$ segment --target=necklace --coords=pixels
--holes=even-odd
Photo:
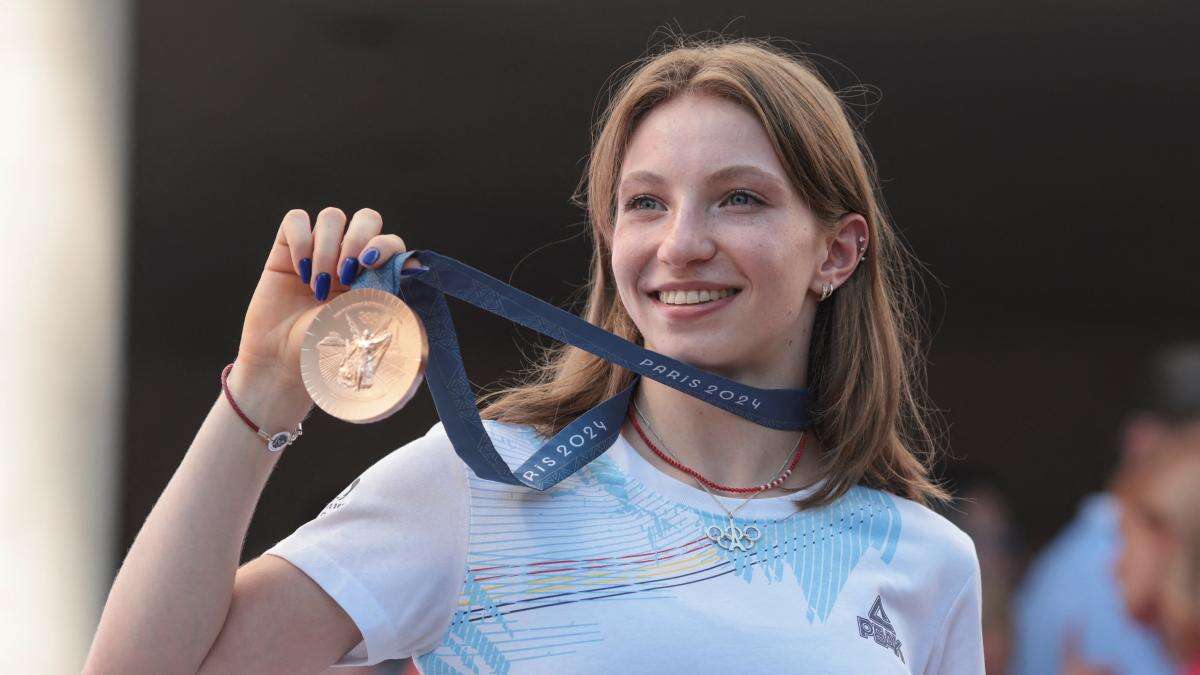
[[[630,415],[630,420],[635,429],[650,449],[660,458],[675,468],[691,476],[703,485],[725,492],[740,493],[758,493],[764,490],[777,487],[783,483],[792,472],[802,456],[804,449],[803,443],[806,432],[802,432],[790,462],[785,461],[786,470],[783,466],[773,480],[755,487],[741,488],[722,485],[706,478],[694,470],[684,465],[669,452],[667,457],[646,435],[638,422],[639,418],[649,428],[649,423],[635,404],[630,404],[636,415]],[[661,437],[651,429],[655,437],[662,444]]]
[[[760,485],[752,495],[731,511],[719,501],[706,484],[707,480],[700,477],[697,472],[685,470],[694,478],[717,505],[729,518],[728,524],[724,529],[714,524],[705,529],[706,536],[720,547],[728,551],[737,550],[747,552],[753,549],[756,543],[761,537],[761,530],[753,522],[744,528],[739,528],[734,521],[734,514],[758,494],[767,489],[772,483]],[[678,468],[687,468],[667,450],[661,438],[653,429],[634,402],[631,406],[634,415],[630,415],[630,420],[644,442],[662,458]],[[637,421],[639,419],[659,442],[674,462],[664,457],[646,435]],[[802,448],[804,433],[803,431],[798,445],[797,458]],[[795,459],[787,470],[788,474],[795,465]],[[780,469],[781,473],[787,464],[786,459],[784,464]]]

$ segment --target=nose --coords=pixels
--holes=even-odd
[[[705,215],[698,209],[687,208],[677,210],[667,224],[667,230],[657,249],[657,257],[662,263],[673,267],[684,268],[692,263],[705,261],[713,257],[717,248],[711,237]]]

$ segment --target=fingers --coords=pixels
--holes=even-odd
[[[359,257],[362,268],[367,269],[375,269],[385,264],[395,255],[406,251],[405,243],[400,237],[394,234],[380,234],[372,238],[365,244]],[[405,262],[405,268],[420,267],[419,263],[411,258]]]
[[[382,216],[375,210],[368,208],[363,208],[356,212],[341,243],[338,272],[338,282],[337,286],[339,290],[349,288],[357,276],[360,268],[360,257],[368,241],[379,234],[382,228]]]
[[[315,226],[310,229],[308,213],[301,209],[294,209],[285,214],[267,266],[276,271],[283,272],[292,271],[311,289],[316,300],[324,301],[331,295],[346,291],[363,270],[377,268],[388,262],[393,256],[406,250],[404,241],[396,234],[382,234],[382,217],[375,209],[363,208],[356,212],[347,226],[345,212],[335,207],[327,207],[318,213]],[[409,259],[405,264],[406,268],[420,267],[419,261]]]
[[[314,245],[312,260],[312,277],[310,285],[317,301],[325,301],[334,285],[337,262],[347,218],[342,210],[335,207],[327,207],[319,213],[312,233]]]
[[[303,209],[292,209],[286,213],[282,219],[277,235],[265,266],[269,270],[281,273],[291,272],[300,276],[307,285],[308,281],[305,269],[311,270],[311,264],[303,262],[311,257],[312,240],[308,214]]]
[[[285,216],[281,228],[288,244],[292,264],[294,269],[304,283],[309,283],[311,279],[311,260],[313,248],[313,239],[309,216],[306,211],[299,209],[294,209]]]

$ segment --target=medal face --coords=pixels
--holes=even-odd
[[[423,378],[428,352],[428,341],[423,325],[415,313],[395,295],[376,289],[354,289],[341,295],[324,306],[313,319],[302,343],[300,359],[302,379],[313,401],[328,414],[353,423],[370,423],[386,418],[404,406],[416,392]]]

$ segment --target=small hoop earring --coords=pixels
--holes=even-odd
[[[829,298],[832,294],[834,289],[832,283],[826,282],[823,286],[821,295],[818,302],[822,302]]]

